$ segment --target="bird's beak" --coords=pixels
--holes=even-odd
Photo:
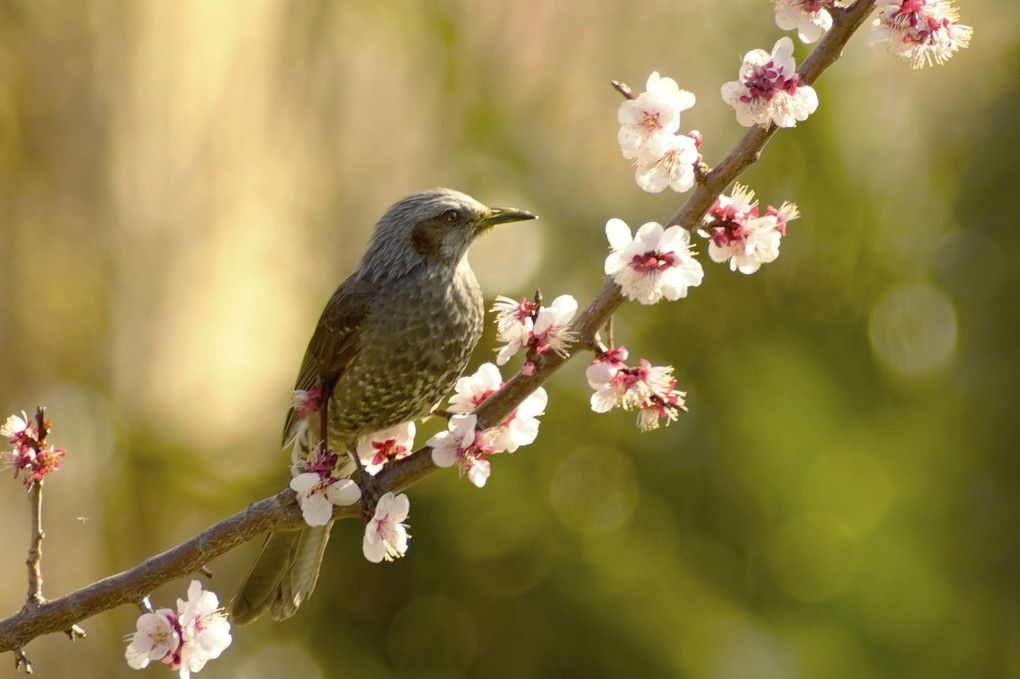
[[[479,218],[476,223],[478,232],[482,232],[487,230],[498,224],[522,221],[536,219],[537,215],[529,211],[511,208],[491,207],[488,212]]]

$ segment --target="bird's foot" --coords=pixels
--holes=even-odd
[[[376,506],[381,495],[378,484],[374,476],[366,470],[357,453],[349,450],[349,454],[353,460],[357,468],[358,474],[358,484],[361,490],[362,495],[361,502],[363,519],[367,522],[373,518]]]

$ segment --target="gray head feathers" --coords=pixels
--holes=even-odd
[[[450,189],[438,188],[410,195],[392,205],[376,224],[369,247],[360,264],[358,274],[376,281],[405,275],[416,267],[431,264],[456,267],[479,231],[477,223],[490,213],[489,208],[467,195]]]

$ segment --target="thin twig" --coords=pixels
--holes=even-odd
[[[23,648],[19,645],[13,649],[15,657],[15,670],[17,671],[23,669],[26,674],[32,674],[34,670],[31,662],[25,654]]]
[[[32,607],[43,603],[41,566],[42,550],[42,543],[45,536],[42,527],[42,494],[43,482],[41,479],[32,482],[29,487],[28,497],[31,508],[31,540],[26,563],[28,568],[28,590],[26,606]]]

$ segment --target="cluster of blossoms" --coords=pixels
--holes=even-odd
[[[695,178],[694,166],[699,160],[700,134],[694,131],[686,135],[679,134],[681,112],[695,106],[695,95],[681,89],[673,79],[661,76],[654,71],[648,78],[645,92],[622,103],[618,111],[619,132],[618,141],[624,157],[634,162],[636,183],[646,192],[659,193],[668,186],[678,192],[686,192],[693,186]]]
[[[902,0],[898,2],[879,2],[877,15],[873,22],[873,30],[868,44],[881,44],[894,55],[910,61],[915,69],[944,63],[957,51],[968,46],[973,31],[972,27],[959,23],[959,12],[951,0]]]
[[[13,468],[15,478],[20,478],[25,485],[42,481],[46,474],[58,470],[60,461],[66,454],[65,450],[54,447],[46,441],[50,426],[49,421],[43,421],[40,413],[34,426],[32,420],[23,411],[21,415],[12,414],[0,428],[0,437],[7,439],[14,449],[0,453],[3,467]]]
[[[778,257],[781,238],[786,235],[786,224],[800,215],[795,203],[784,202],[780,208],[768,207],[765,215],[759,215],[758,203],[754,196],[754,191],[736,183],[731,196],[719,195],[704,217],[699,234],[709,240],[709,255],[712,261],[719,263],[729,261],[731,270],[747,274],[755,273],[763,263],[770,263]]]
[[[894,2],[878,2],[876,17],[873,21],[869,44],[881,44],[898,57],[911,61],[914,69],[944,63],[956,52],[968,46],[973,32],[973,28],[959,23],[959,13],[952,0],[899,0]],[[832,26],[831,10],[854,4],[846,0],[774,0],[776,8],[776,23],[783,30],[797,30],[799,39],[805,43],[813,43]]]
[[[676,420],[680,412],[687,411],[684,400],[686,393],[675,390],[676,381],[673,375],[673,368],[669,366],[652,366],[646,359],[641,359],[638,366],[632,367],[626,364],[628,353],[625,347],[621,345],[599,354],[585,372],[590,386],[596,391],[591,398],[591,409],[597,413],[604,413],[618,406],[626,410],[638,410],[637,426],[643,431],[658,428],[660,418],[666,418],[666,424]]]
[[[738,122],[745,127],[756,125],[766,128],[770,123],[783,128],[794,127],[798,121],[803,121],[818,108],[818,97],[813,88],[801,83],[793,55],[794,46],[791,38],[785,37],[775,43],[771,54],[761,49],[752,50],[746,54],[738,75],[738,80],[725,83],[720,90],[724,101],[734,108]]]
[[[544,412],[548,399],[545,390],[540,387],[530,394],[500,425],[482,430],[477,427],[477,418],[474,411],[481,403],[504,385],[498,369],[494,364],[484,363],[473,375],[460,378],[455,386],[456,392],[450,399],[448,429],[433,436],[427,443],[432,449],[432,461],[439,467],[457,466],[459,471],[478,487],[484,486],[491,472],[491,466],[486,456],[504,452],[514,453],[520,446],[531,444],[537,436],[539,425],[537,417]]]
[[[689,232],[676,225],[666,229],[654,221],[643,225],[632,238],[630,228],[622,220],[614,218],[606,223],[606,234],[612,251],[605,261],[604,270],[620,287],[625,297],[646,304],[653,304],[664,298],[672,301],[686,296],[689,287],[701,285],[704,273],[701,264],[693,258]]]
[[[568,329],[578,306],[576,300],[570,295],[560,295],[549,306],[542,306],[536,294],[536,301],[529,301],[526,297],[518,301],[499,295],[491,311],[496,312],[497,341],[506,344],[498,350],[496,363],[501,366],[523,348],[527,349],[527,360],[522,370],[527,375],[534,371],[533,357],[550,351],[565,357],[568,348],[576,339],[576,334]]]
[[[152,661],[158,661],[179,672],[182,679],[188,679],[191,673],[200,671],[209,660],[217,658],[231,643],[230,626],[225,613],[219,606],[218,598],[213,592],[203,591],[200,581],[193,580],[189,586],[187,602],[178,598],[176,610],[165,608],[141,615],[137,621],[135,633],[131,635],[125,654],[129,666],[135,669],[142,669]]]
[[[291,407],[297,410],[300,424],[294,445],[291,487],[295,492],[305,521],[309,526],[324,526],[331,520],[334,506],[347,506],[359,501],[362,495],[360,487],[349,477],[354,467],[351,461],[326,448],[322,441],[306,454],[309,431],[306,420],[309,413],[318,411],[321,391],[317,388],[312,390],[295,390]],[[363,539],[363,555],[371,562],[391,561],[406,553],[409,536],[405,522],[409,511],[409,500],[405,494],[395,495],[389,491],[377,501],[372,519],[367,523]],[[358,439],[355,449],[367,472],[374,475],[389,461],[403,458],[412,453],[415,433],[415,424],[409,421]]]

